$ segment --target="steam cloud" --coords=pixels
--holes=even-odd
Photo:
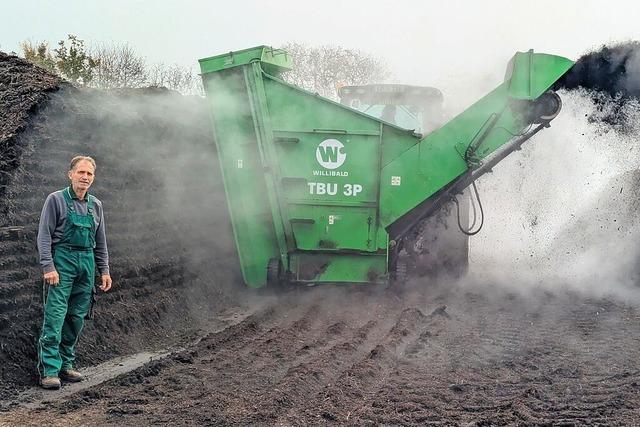
[[[514,154],[501,163],[492,174],[481,180],[487,217],[486,227],[479,237],[471,242],[472,274],[489,282],[495,281],[511,288],[571,289],[598,296],[614,297],[624,301],[640,302],[640,289],[637,284],[640,228],[640,207],[637,198],[640,181],[639,165],[640,115],[640,42],[629,42],[600,49],[582,56],[557,86],[563,99],[563,112],[554,120],[550,129],[538,135],[525,145],[521,153]]]

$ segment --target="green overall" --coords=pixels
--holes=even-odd
[[[44,377],[50,376],[57,377],[60,370],[72,370],[75,357],[75,347],[82,329],[85,316],[89,309],[94,281],[94,253],[96,229],[93,212],[93,196],[87,195],[87,215],[80,215],[75,210],[69,187],[63,193],[67,209],[66,224],[61,240],[53,246],[53,261],[60,280],[58,286],[49,286],[46,302],[42,332],[39,341],[39,373]]]

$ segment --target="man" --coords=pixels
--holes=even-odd
[[[42,387],[46,389],[59,389],[61,385],[60,378],[72,382],[83,381],[83,375],[74,368],[75,349],[85,318],[90,306],[94,284],[95,264],[101,276],[100,289],[105,292],[110,290],[112,283],[109,271],[104,217],[102,203],[87,192],[94,180],[96,165],[92,157],[79,156],[72,158],[68,175],[71,186],[48,195],[41,214],[37,240],[41,266],[44,273],[44,282],[48,285],[42,331],[38,345],[38,368],[40,372]]]

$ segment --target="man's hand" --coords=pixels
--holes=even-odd
[[[59,276],[56,270],[52,271],[44,274],[43,276],[45,283],[51,286],[57,286],[59,283]]]
[[[101,282],[100,289],[104,292],[106,292],[110,290],[112,286],[112,280],[110,276],[111,275],[106,274],[101,276]]]

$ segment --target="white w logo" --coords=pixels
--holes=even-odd
[[[346,161],[346,153],[344,149],[344,145],[339,141],[335,139],[328,139],[321,142],[317,148],[316,153],[316,159],[321,166],[327,169],[335,169],[341,166]]]

